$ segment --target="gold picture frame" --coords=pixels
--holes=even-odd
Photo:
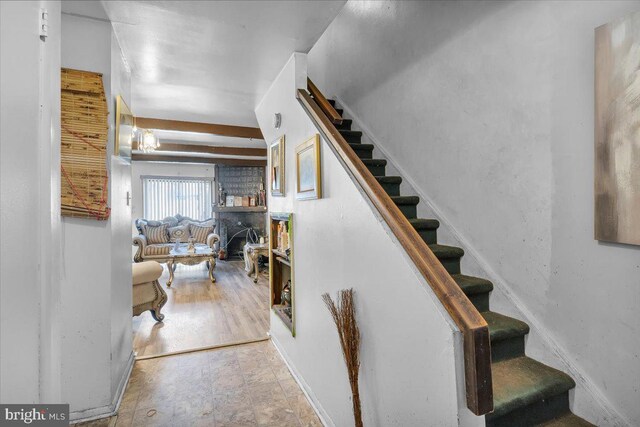
[[[122,96],[118,95],[116,101],[116,123],[114,147],[114,155],[119,156],[130,162],[133,142],[133,129],[135,126],[135,118]]]
[[[296,147],[296,198],[299,200],[310,200],[322,198],[321,172],[320,141],[320,136],[317,134]]]
[[[285,136],[283,135],[270,145],[269,155],[270,175],[269,179],[270,183],[270,191],[272,196],[279,197],[285,197]]]

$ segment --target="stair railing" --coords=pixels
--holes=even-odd
[[[297,97],[303,108],[327,141],[329,146],[378,211],[413,262],[415,266],[432,289],[462,333],[463,337],[465,381],[467,407],[476,415],[486,414],[493,410],[490,338],[487,323],[440,262],[390,197],[348,144],[334,125],[335,116],[342,120],[340,116],[312,82],[308,79],[309,87],[318,103],[303,89],[298,89]],[[334,111],[336,115],[327,114],[327,105]]]
[[[330,120],[334,124],[342,124],[342,117],[329,102],[320,91],[312,81],[308,77],[307,82],[307,87],[309,92],[314,98],[317,104],[323,112]]]

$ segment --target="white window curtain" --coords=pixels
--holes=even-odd
[[[204,220],[210,218],[212,214],[212,180],[199,178],[142,177],[143,185],[143,214],[145,219],[158,220],[178,214],[198,220]]]

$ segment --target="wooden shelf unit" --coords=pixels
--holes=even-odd
[[[269,226],[270,236],[269,240],[270,254],[269,266],[270,270],[270,288],[271,308],[295,337],[295,288],[293,262],[293,214],[289,213],[271,213],[269,220]],[[284,221],[287,227],[288,243],[288,253],[278,248],[279,239],[278,236],[278,225]],[[291,283],[291,305],[288,307],[282,299],[282,289],[290,279]]]
[[[229,206],[215,206],[213,209],[214,212],[266,212],[268,209],[264,206],[248,207],[244,206],[240,207],[240,206],[235,207]]]

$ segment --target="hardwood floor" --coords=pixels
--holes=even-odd
[[[273,427],[322,427],[321,423],[302,391],[292,376],[275,348],[270,341],[256,343],[138,361],[135,364],[117,415],[113,417],[75,425],[85,427],[125,427],[152,426],[185,427],[201,426],[216,427],[246,426]]]
[[[166,266],[160,281],[168,296],[168,301],[161,311],[165,316],[163,323],[155,322],[148,311],[133,319],[133,345],[138,357],[144,357],[258,339],[266,338],[269,327],[269,310],[268,301],[269,295],[268,274],[266,270],[260,273],[258,281],[255,285],[244,270],[242,261],[219,261],[214,272],[217,282],[213,284],[209,281],[204,264],[193,266],[177,265],[173,285],[167,289],[168,272]]]

